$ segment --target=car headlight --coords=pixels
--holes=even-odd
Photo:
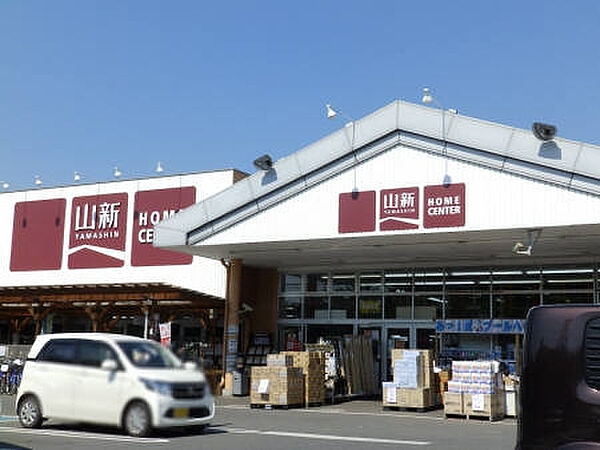
[[[147,389],[156,392],[161,395],[170,396],[172,393],[171,383],[153,380],[145,379],[140,379],[144,384]]]

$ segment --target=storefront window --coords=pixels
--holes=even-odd
[[[540,291],[540,274],[539,270],[499,270],[492,272],[492,288],[494,292],[503,291]]]
[[[593,292],[585,293],[580,292],[564,293],[560,293],[544,292],[543,297],[543,304],[562,304],[593,303]]]
[[[382,319],[382,296],[361,296],[359,299],[359,319]]]
[[[397,270],[395,271],[386,271],[384,275],[384,291],[387,293],[392,293],[400,295],[412,295],[412,286],[413,276],[411,272],[406,272]]]
[[[545,291],[549,290],[554,291],[586,291],[593,292],[594,278],[593,269],[543,269],[542,274],[543,286]]]
[[[490,318],[490,298],[489,293],[476,292],[468,293],[460,293],[448,293],[445,298],[446,302],[446,318]]]
[[[408,320],[412,319],[412,296],[386,295],[385,298],[385,319],[399,319]]]
[[[374,272],[372,273],[361,273],[359,277],[360,288],[360,292],[382,292],[383,288],[383,278],[381,272]]]
[[[301,328],[298,326],[287,326],[285,327],[281,327],[279,335],[280,337],[279,345],[279,349],[285,351],[302,351],[302,341]]]
[[[307,343],[318,343],[321,339],[326,341],[331,340],[336,340],[342,338],[347,335],[353,336],[353,325],[307,325]]]
[[[332,320],[354,319],[356,316],[355,309],[355,296],[332,296],[330,299],[331,305],[331,309],[330,316]]]
[[[442,296],[429,295],[425,296],[416,296],[415,299],[414,316],[415,320],[432,320],[441,319],[443,316],[443,311],[444,299],[440,297]]]
[[[414,274],[414,292],[425,292],[438,293],[441,295],[443,292],[444,283],[444,279],[445,275],[443,271],[436,271],[429,272],[418,272]]]
[[[282,274],[280,278],[280,291],[283,293],[298,292],[302,292],[302,276],[297,274]]]
[[[297,319],[301,318],[301,311],[302,297],[280,297],[279,302],[279,318],[284,319]]]
[[[493,294],[493,318],[524,319],[529,309],[540,304],[540,297],[538,293],[526,294],[516,294],[508,292],[510,293]]]
[[[306,277],[306,290],[309,292],[327,292],[328,288],[328,284],[329,276],[326,274],[308,274]]]
[[[332,290],[335,292],[355,292],[355,275],[351,273],[346,274],[334,274],[332,277]]]
[[[305,313],[305,318],[308,319],[326,320],[329,319],[328,304],[328,297],[305,297],[305,305],[304,309]]]

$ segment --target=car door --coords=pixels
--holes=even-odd
[[[35,393],[40,400],[43,413],[45,417],[56,418],[71,418],[73,413],[73,402],[75,394],[74,388],[77,377],[77,368],[75,364],[76,346],[76,339],[55,339],[49,341],[40,352],[36,360],[30,363],[34,366],[30,369],[31,379],[30,385],[34,386]]]
[[[118,425],[120,421],[121,413],[127,399],[126,394],[130,387],[130,380],[116,353],[108,343],[96,340],[89,340],[81,339],[78,344],[77,363],[79,370],[77,384],[75,388],[77,409],[85,420],[98,423]],[[108,358],[117,361],[118,370],[112,371],[101,368],[101,363]]]

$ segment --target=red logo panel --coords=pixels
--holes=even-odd
[[[72,198],[71,225],[69,236],[69,256],[68,265],[70,269],[87,268],[120,267],[124,266],[125,252],[127,209],[128,198],[127,193],[110,194]]]
[[[365,191],[361,192],[343,193],[339,194],[339,218],[338,227],[339,233],[344,233],[367,232],[375,230],[375,211],[376,195],[375,191]]]
[[[173,216],[178,211],[195,203],[196,187],[191,187],[176,188],[144,191],[140,191],[135,194],[132,255],[131,260],[132,266],[181,265],[192,263],[192,255],[169,251],[153,247],[154,225],[161,221]]]
[[[379,222],[381,231],[414,229],[418,228],[418,223],[413,223],[401,219],[407,219],[418,220],[419,216],[419,198],[418,187],[407,188],[389,189],[380,191],[380,218]]]
[[[424,189],[424,213],[423,224],[425,228],[435,228],[464,226],[465,222],[465,183],[433,186],[426,186]]]
[[[12,271],[51,270],[61,269],[63,246],[65,210],[66,204],[66,199],[53,199],[51,200],[20,202],[15,204],[10,269]]]

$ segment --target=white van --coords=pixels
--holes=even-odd
[[[207,426],[214,417],[215,409],[214,400],[203,373],[192,364],[183,364],[172,352],[153,341],[124,335],[99,333],[62,333],[37,336],[24,366],[23,377],[16,397],[16,409],[21,425],[28,428],[40,427],[43,421],[50,418],[119,426],[132,436],[144,436],[149,434],[153,428],[181,426]]]

